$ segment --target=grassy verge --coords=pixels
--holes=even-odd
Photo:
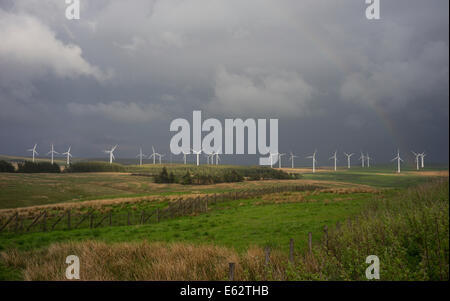
[[[334,192],[296,196],[285,194],[249,200],[240,200],[219,204],[206,214],[178,218],[151,225],[38,233],[18,235],[4,235],[0,237],[1,256],[0,275],[11,277],[20,270],[22,279],[33,280],[63,280],[65,268],[65,256],[76,253],[86,268],[82,274],[83,279],[114,280],[226,280],[228,262],[236,262],[236,280],[365,280],[366,259],[367,255],[376,255],[380,258],[381,280],[449,280],[449,218],[448,180],[442,180],[397,192],[389,191],[375,197],[371,194],[350,194],[346,196],[337,196]],[[295,264],[289,264],[287,258],[289,238],[295,238]],[[272,248],[270,265],[264,266],[264,249],[267,245]],[[312,254],[307,249],[307,232],[312,232],[314,243]],[[327,237],[322,234],[324,225],[331,226]]]

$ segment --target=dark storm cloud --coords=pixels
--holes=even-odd
[[[104,1],[82,0],[81,21],[67,21],[64,15],[65,1],[35,0],[0,1],[0,106],[0,138],[8,143],[1,146],[0,153],[21,154],[35,142],[43,147],[53,141],[62,148],[71,143],[81,156],[99,156],[105,147],[118,142],[122,156],[133,156],[139,144],[148,149],[155,144],[168,151],[170,121],[176,117],[191,118],[193,109],[201,109],[208,117],[280,118],[280,151],[296,151],[302,156],[318,147],[324,165],[332,151],[370,151],[378,163],[388,160],[395,148],[427,150],[431,161],[448,162],[448,113],[449,81],[448,1],[399,1],[381,0],[381,21],[368,21],[365,17],[365,0],[337,1],[225,1],[213,0],[185,1]]]

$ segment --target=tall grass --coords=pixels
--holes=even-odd
[[[377,255],[380,260],[380,276],[382,280],[449,280],[449,184],[448,179],[426,184],[405,191],[391,198],[379,197],[372,200],[367,207],[358,217],[332,229],[328,236],[324,238],[322,244],[315,247],[312,254],[302,256],[296,269],[291,274],[291,279],[300,280],[318,279],[325,280],[365,280],[365,269],[369,266],[365,262],[366,257],[370,255]]]
[[[239,253],[229,248],[210,245],[195,245],[183,243],[165,244],[161,243],[131,242],[109,244],[101,242],[89,241],[74,243],[55,244],[46,249],[28,251],[24,252],[11,249],[1,253],[1,261],[9,268],[21,269],[24,280],[64,280],[65,270],[65,257],[72,254],[80,256],[81,265],[81,279],[86,280],[226,280],[228,273],[228,262],[236,263],[236,280],[365,280],[366,256],[377,255],[380,260],[380,280],[449,280],[449,183],[447,179],[404,190],[395,195],[377,195],[358,216],[342,224],[331,227],[329,233],[309,251],[295,254],[294,264],[288,263],[287,250],[271,250],[270,263],[266,266],[263,247],[251,247],[247,251]]]

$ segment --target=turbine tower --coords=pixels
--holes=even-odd
[[[218,149],[215,153],[215,164],[218,165],[219,165],[219,161],[221,161],[221,159],[219,155],[219,151]]]
[[[32,149],[30,149],[26,150],[32,152],[32,162],[35,162],[35,155],[39,155],[37,151],[36,152],[37,145],[36,143]]]
[[[103,151],[108,154],[109,154],[109,163],[112,164],[113,160],[115,160],[114,154],[113,154],[115,150],[118,146],[119,145],[116,145],[110,150]]]
[[[367,167],[370,168],[370,160],[373,158],[369,157],[369,155],[370,154],[366,153]]]
[[[183,151],[183,155],[184,165],[188,164],[187,163],[187,155],[191,154],[189,153],[187,153]]]
[[[413,151],[411,152],[414,154],[415,158],[416,166],[416,170],[419,170],[419,158],[420,158],[422,154],[416,153]]]
[[[337,171],[337,150],[336,150],[333,155],[333,156],[330,157],[329,160],[334,159],[334,171]]]
[[[64,153],[62,153],[62,155],[66,155],[66,163],[68,167],[70,164],[70,159],[72,156],[71,152],[70,154],[71,150],[71,146],[69,146],[68,151]]]
[[[403,159],[401,159],[399,152],[399,151],[398,149],[397,156],[390,161],[393,161],[397,160],[397,173],[400,173],[401,171],[401,161],[403,161]]]
[[[295,156],[291,151],[290,153],[291,167],[293,170],[294,168],[294,158],[296,158],[299,156]]]
[[[156,164],[156,156],[160,155],[159,154],[155,152],[155,150],[153,146],[152,147],[152,153],[149,157],[149,159],[153,158],[153,164]]]
[[[426,156],[425,152],[420,154],[421,156],[421,168],[424,168],[424,157]]]
[[[359,159],[360,160],[362,164],[362,168],[366,167],[365,166],[365,157],[363,153],[361,151],[361,155]]]
[[[313,155],[306,157],[307,158],[313,159],[312,160],[312,172],[315,173],[315,169],[317,161],[316,158],[317,151],[318,150],[314,151]]]
[[[197,156],[197,161],[196,163],[198,167],[200,164],[200,162],[199,157],[202,152],[202,149],[201,149],[197,151],[196,151],[192,149],[193,153]]]
[[[139,163],[141,167],[143,164],[143,157],[147,155],[145,155],[143,154],[142,149],[141,147],[139,150],[139,154],[137,156],[139,159]]]
[[[272,169],[273,167],[273,156],[277,156],[279,155],[278,151],[277,153],[269,153],[270,157],[270,165]]]
[[[53,166],[54,162],[54,154],[60,154],[54,150],[54,146],[55,145],[51,144],[51,148],[50,152],[47,153],[47,155],[51,155],[51,163]]]
[[[355,154],[353,153],[350,154],[344,153],[347,158],[347,165],[349,170],[351,167],[351,157]]]
[[[281,153],[283,154],[278,154],[279,164],[279,168],[281,168],[281,159],[283,155],[284,157],[285,153]]]

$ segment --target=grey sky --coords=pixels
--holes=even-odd
[[[114,144],[121,144],[116,157],[134,157],[140,145],[147,151],[154,145],[167,154],[171,135],[169,125],[173,118],[192,118],[192,110],[202,110],[205,117],[226,118],[279,118],[280,133],[279,146],[282,152],[292,151],[300,156],[299,163],[306,164],[305,156],[316,148],[319,152],[319,164],[329,164],[327,159],[335,149],[350,152],[369,151],[377,162],[388,162],[397,147],[406,153],[411,150],[426,151],[433,162],[448,162],[449,145],[449,2],[445,0],[381,0],[381,21],[370,21],[365,18],[365,1],[298,0],[238,0],[146,1],[81,0],[81,21],[65,20],[65,3],[61,0],[0,0],[0,154],[25,155],[25,150],[38,143],[42,155],[53,141],[58,151],[71,145],[75,156],[100,157],[104,149]],[[255,156],[248,163],[258,163]]]

